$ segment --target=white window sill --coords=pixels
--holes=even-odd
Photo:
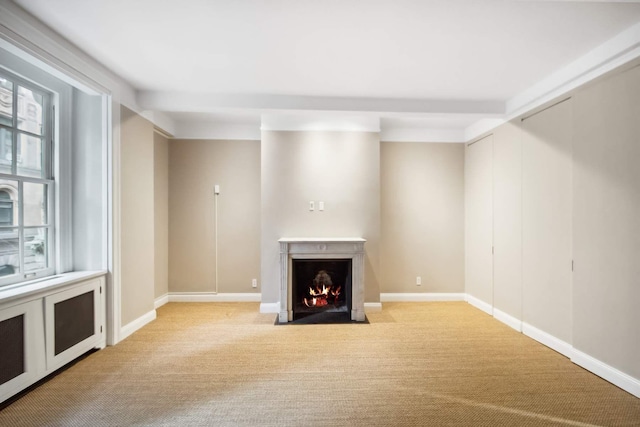
[[[97,271],[79,271],[59,274],[54,276],[36,279],[35,280],[7,286],[0,288],[0,305],[17,299],[26,299],[27,297],[34,296],[43,292],[49,292],[58,288],[61,288],[71,284],[103,276],[107,274],[107,270],[101,270]]]

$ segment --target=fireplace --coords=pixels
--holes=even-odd
[[[293,321],[309,316],[318,315],[325,313],[350,318],[351,306],[352,275],[351,271],[352,259],[292,259],[292,299]]]
[[[360,238],[283,238],[279,240],[280,246],[280,306],[278,319],[280,323],[288,322],[319,313],[345,313],[347,320],[358,321],[365,321],[364,306],[364,244],[367,240]]]

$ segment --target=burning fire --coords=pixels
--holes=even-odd
[[[325,270],[320,270],[313,281],[313,286],[309,286],[309,298],[303,298],[303,303],[308,307],[321,307],[329,304],[329,296],[333,297],[333,303],[336,304],[341,292],[341,285],[334,289],[330,276]]]

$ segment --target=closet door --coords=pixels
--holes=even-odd
[[[523,120],[522,148],[523,152],[522,200],[523,286],[523,332],[530,335],[537,334],[536,338],[565,355],[569,351],[571,340],[571,282],[572,154],[572,101],[568,99]]]
[[[465,285],[470,303],[490,313],[492,312],[493,296],[492,238],[493,231],[492,192],[492,166],[493,134],[482,139],[471,143],[466,147],[465,168]]]
[[[512,122],[506,123],[494,131],[493,152],[493,242],[494,249],[493,262],[493,296],[494,316],[517,330],[521,330],[522,308],[522,153],[520,120],[516,123]]]

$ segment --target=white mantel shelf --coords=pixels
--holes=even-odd
[[[367,240],[363,238],[325,238],[297,237],[280,238],[278,242],[291,243],[309,242],[312,243],[329,243],[336,242],[359,243],[363,243]]]
[[[293,320],[292,301],[292,285],[291,268],[293,259],[352,259],[352,296],[351,319],[355,321],[365,321],[364,304],[364,246],[366,239],[357,237],[349,238],[303,237],[288,237],[279,239],[280,249],[280,299],[279,322],[289,322]]]

